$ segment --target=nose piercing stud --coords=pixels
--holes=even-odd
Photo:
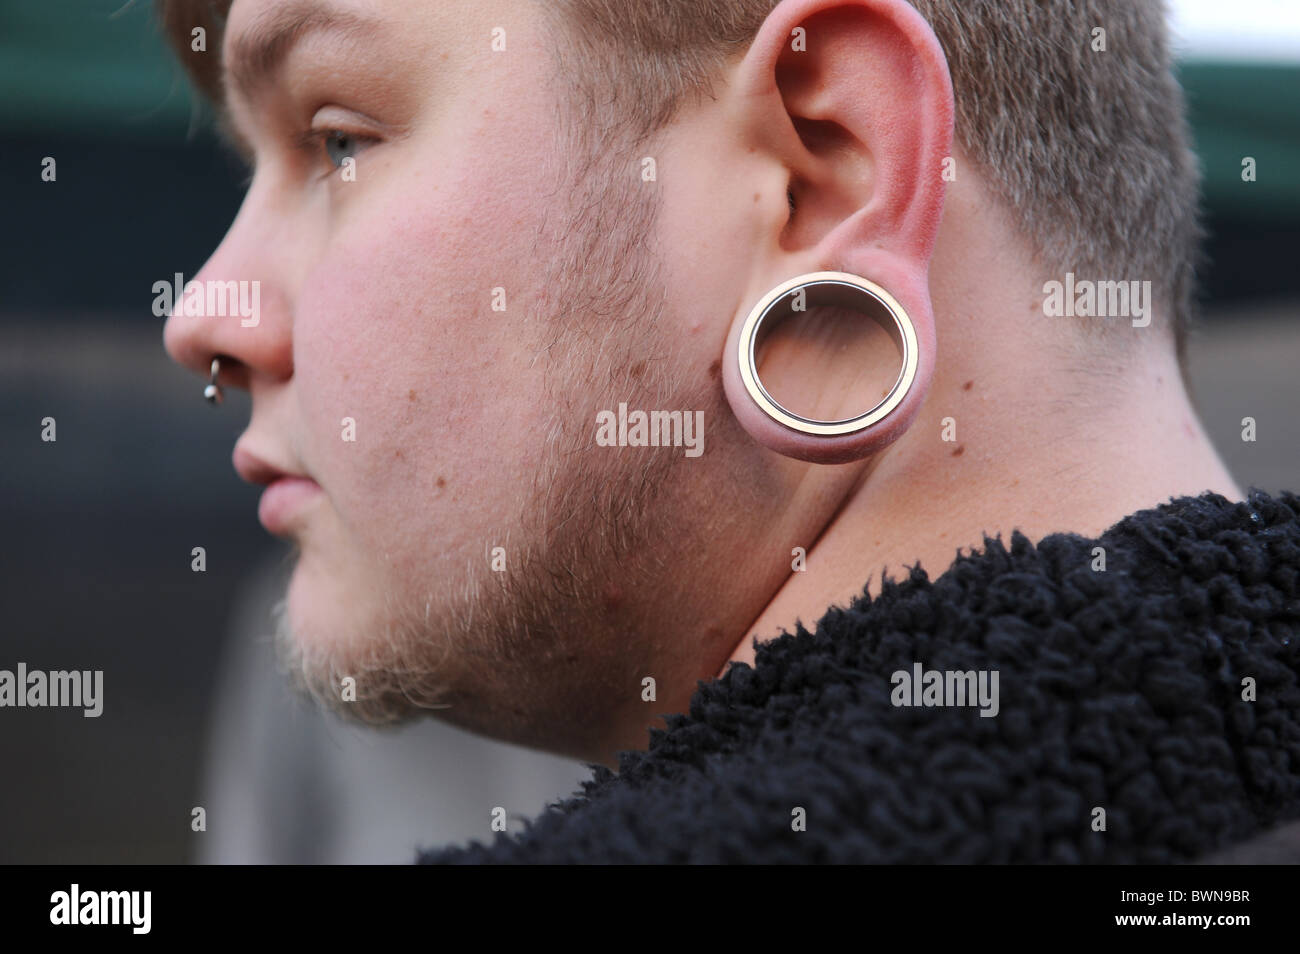
[[[211,364],[211,377],[210,382],[204,389],[203,393],[206,400],[213,405],[217,405],[221,403],[223,396],[221,389],[217,382],[219,371],[219,358],[214,357]]]

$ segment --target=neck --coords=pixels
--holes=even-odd
[[[747,631],[731,660],[753,663],[752,639],[769,640],[800,622],[811,628],[832,604],[846,605],[866,587],[877,593],[882,573],[901,580],[917,562],[933,580],[948,568],[960,549],[983,548],[984,534],[1008,541],[1014,529],[1035,540],[1058,530],[1096,536],[1128,514],[1182,496],[1214,491],[1236,500],[1242,495],[1204,433],[1186,392],[1172,349],[1153,342],[1121,369],[1093,370],[1105,361],[1084,362],[1085,350],[1043,362],[1040,342],[1021,344],[1029,350],[1020,361],[1000,361],[1001,366],[1020,368],[1015,374],[980,374],[970,361],[960,368],[940,366],[922,413],[908,433],[864,470],[862,480],[807,552],[806,571],[793,573]]]

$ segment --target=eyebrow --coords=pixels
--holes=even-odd
[[[228,90],[233,88],[245,99],[251,98],[272,80],[296,44],[311,33],[332,32],[351,38],[358,38],[374,35],[379,22],[320,2],[299,2],[277,4],[270,13],[258,19],[234,40],[225,71]]]

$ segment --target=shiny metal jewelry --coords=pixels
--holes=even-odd
[[[772,419],[802,434],[830,437],[859,432],[882,420],[898,407],[915,382],[918,363],[917,335],[910,317],[896,299],[878,285],[857,275],[828,271],[808,273],[789,280],[773,288],[752,309],[741,329],[737,358],[744,387],[755,403]],[[758,346],[767,331],[776,325],[776,320],[794,313],[796,301],[802,306],[799,311],[817,305],[845,306],[863,312],[864,316],[876,321],[887,331],[901,351],[902,363],[899,374],[891,389],[880,402],[863,413],[850,418],[829,421],[806,418],[784,407],[769,394],[758,376],[756,361]],[[886,316],[879,315],[882,305]]]
[[[216,405],[221,403],[223,396],[221,389],[217,382],[219,370],[219,358],[213,357],[211,365],[211,377],[210,382],[204,389],[203,393],[206,400],[211,404]]]

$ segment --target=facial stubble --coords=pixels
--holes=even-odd
[[[596,412],[626,400],[635,407],[700,408],[715,422],[721,409],[720,388],[685,375],[665,329],[672,327],[665,302],[661,251],[653,241],[658,199],[626,172],[633,150],[617,150],[562,127],[555,147],[571,159],[561,214],[545,217],[533,247],[547,251],[537,313],[546,316],[535,360],[544,362],[549,428],[519,451],[536,464],[516,517],[485,536],[483,558],[469,561],[454,582],[444,576],[417,598],[386,585],[378,595],[373,631],[327,641],[295,629],[285,600],[275,608],[275,634],[280,662],[296,689],[349,720],[375,726],[400,724],[430,712],[464,728],[523,744],[576,754],[601,745],[600,714],[614,711],[636,695],[640,674],[651,668],[652,620],[636,618],[629,592],[673,572],[665,555],[678,547],[661,515],[691,511],[691,462],[671,449],[609,448],[594,444]],[[490,546],[506,540],[507,571],[492,571]]]

